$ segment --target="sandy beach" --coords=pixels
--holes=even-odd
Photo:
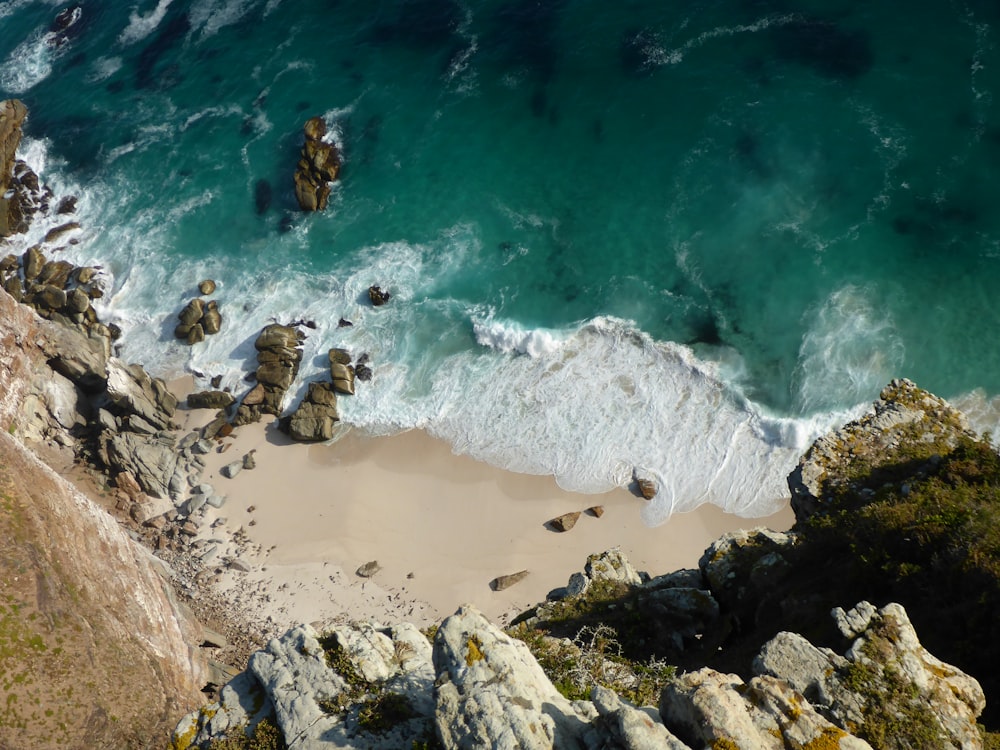
[[[293,444],[270,420],[239,428],[207,455],[203,480],[227,499],[220,509],[209,508],[201,537],[220,541],[212,559],[239,559],[248,572],[218,565],[215,584],[244,610],[278,633],[295,623],[374,619],[386,623],[404,620],[426,625],[448,615],[464,603],[472,603],[498,622],[506,622],[584,568],[587,555],[619,546],[637,568],[655,575],[695,565],[708,544],[726,531],[760,525],[786,530],[794,520],[789,509],[762,519],[744,519],[707,505],[650,529],[639,517],[644,500],[623,489],[597,495],[574,494],[560,489],[552,477],[511,473],[451,452],[450,446],[417,429],[389,437],[371,438],[352,432],[333,444]],[[597,506],[604,507],[601,518],[584,512],[573,529],[562,533],[551,530],[545,522],[561,514]],[[211,421],[212,411],[188,410],[182,406],[177,415],[187,431]],[[488,584],[495,576],[529,570],[528,578],[504,591],[494,592]],[[256,466],[227,479],[219,470],[252,451]],[[368,579],[356,575],[358,566],[377,560],[380,570]],[[184,382],[173,384],[183,394]]]

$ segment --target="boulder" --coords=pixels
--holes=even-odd
[[[330,366],[331,379],[335,390],[346,395],[354,395],[355,391],[354,383],[355,379],[355,370],[349,365],[331,361]]]
[[[48,359],[50,366],[59,373],[76,383],[86,392],[95,393],[103,391],[107,383],[110,357],[110,340],[94,327],[85,332],[76,327],[56,324],[48,324],[43,334],[36,342]]]
[[[369,286],[368,295],[373,306],[380,306],[385,304],[391,299],[391,295],[388,291],[382,290],[378,285]]]
[[[369,578],[373,576],[382,569],[378,561],[374,560],[363,564],[356,570],[356,575],[365,578]]]
[[[48,261],[42,267],[35,282],[40,285],[50,285],[60,289],[64,289],[69,281],[71,273],[75,268],[73,264],[67,261]]]
[[[530,574],[526,569],[518,572],[499,576],[491,580],[489,585],[492,590],[498,592],[507,589],[525,579]]]
[[[43,266],[46,262],[46,259],[40,248],[36,245],[26,250],[22,256],[22,265],[25,281],[30,282],[34,281],[39,275]]]
[[[211,300],[207,304],[203,315],[200,322],[206,335],[213,335],[218,333],[221,329],[222,318],[215,300]]]
[[[642,580],[638,573],[619,548],[616,547],[602,553],[589,555],[585,567],[585,572],[590,581],[605,580],[619,582],[629,585],[640,585]]]
[[[203,326],[199,323],[195,323],[188,331],[186,337],[185,336],[186,341],[190,346],[204,341],[205,333]]]
[[[130,432],[123,432],[115,435],[108,441],[107,450],[109,461],[115,472],[127,471],[132,475],[147,494],[157,498],[170,498],[170,481],[175,471],[177,463],[177,452],[172,438],[158,436],[145,436]]]
[[[331,384],[314,382],[309,384],[307,394],[297,409],[290,416],[288,422],[288,434],[293,440],[307,442],[323,441],[332,439],[335,425],[339,420],[336,403],[336,395]]]
[[[561,515],[550,520],[547,525],[554,530],[558,532],[565,532],[571,530],[575,525],[582,512],[577,511]]]
[[[204,301],[199,298],[194,298],[188,302],[178,315],[182,325],[192,326],[200,321],[204,312]]]
[[[206,296],[213,294],[216,289],[216,281],[209,279],[199,281],[198,288],[199,294]]]
[[[230,392],[214,390],[212,391],[204,391],[191,393],[187,397],[187,404],[190,409],[211,409],[218,410],[227,408],[235,402],[235,398]]]

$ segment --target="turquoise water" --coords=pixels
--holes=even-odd
[[[998,272],[1000,128],[993,94],[998,82],[1000,10],[988,3],[877,3],[730,1],[687,3],[498,0],[292,3],[287,0],[175,0],[80,3],[79,20],[57,39],[49,25],[65,4],[11,0],[0,8],[0,97],[19,96],[32,110],[24,152],[58,193],[78,194],[83,231],[66,256],[102,265],[109,292],[101,314],[125,328],[123,354],[162,374],[219,374],[237,391],[253,361],[252,338],[269,321],[311,320],[302,380],[322,375],[326,349],[335,345],[370,354],[375,377],[341,405],[344,420],[377,434],[420,427],[451,442],[455,449],[513,470],[554,474],[564,487],[588,492],[628,483],[635,467],[658,475],[665,489],[645,516],[651,524],[707,501],[748,516],[773,511],[784,494],[784,478],[810,439],[872,400],[889,379],[903,375],[965,407],[983,430],[1000,426],[1000,315],[992,299]],[[305,119],[324,115],[346,163],[323,215],[298,213],[290,183]],[[219,281],[224,332],[193,349],[172,340],[176,314],[206,275]],[[373,309],[365,299],[371,283],[395,295],[387,307]],[[52,216],[13,244],[28,246],[59,220]]]

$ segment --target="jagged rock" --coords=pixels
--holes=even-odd
[[[243,462],[241,460],[232,462],[221,467],[219,471],[222,476],[231,479],[236,477],[243,469]]]
[[[396,750],[410,747],[414,737],[428,736],[432,729],[433,703],[433,672],[430,643],[414,626],[408,624],[389,628],[362,624],[338,627],[321,637],[311,626],[298,626],[253,655],[247,671],[237,676],[222,689],[219,702],[186,717],[179,723],[172,738],[176,747],[182,739],[192,746],[203,746],[267,718],[277,725],[291,748],[369,748],[373,750]],[[358,720],[362,708],[369,710],[370,722]]]
[[[39,285],[49,285],[61,289],[65,289],[75,265],[67,261],[61,260],[59,261],[48,261],[41,268],[35,281]]]
[[[42,335],[36,342],[47,357],[52,368],[79,385],[85,392],[96,393],[104,390],[108,380],[108,365],[110,358],[110,340],[93,329],[85,333],[78,328],[56,324],[50,324],[45,327]]]
[[[499,576],[491,580],[489,585],[492,590],[497,592],[502,591],[518,583],[526,578],[530,574],[526,569],[515,573]]]
[[[602,517],[605,511],[604,507],[601,505],[595,505],[587,508],[585,512],[586,512],[594,517],[598,518]]]
[[[585,568],[585,573],[591,581],[604,580],[615,581],[631,585],[638,585],[642,583],[641,577],[618,547],[616,547],[602,553],[588,556]]]
[[[975,748],[983,746],[974,722],[985,706],[985,698],[979,683],[967,674],[929,654],[921,644],[903,607],[897,604],[890,604],[872,614],[872,604],[863,602],[848,613],[833,613],[838,623],[848,623],[848,633],[867,622],[843,657],[827,649],[817,649],[797,634],[781,633],[766,644],[754,662],[754,672],[779,677],[810,699],[821,713],[840,727],[857,726],[863,735],[867,725],[883,721],[883,717],[908,717],[909,730],[936,735],[936,745]],[[900,736],[888,738],[900,749],[912,746],[903,729]]]
[[[325,210],[330,192],[330,183],[338,178],[341,165],[340,155],[335,146],[322,140],[327,131],[326,125],[321,117],[312,117],[304,124],[305,141],[300,153],[300,158],[294,177],[294,184],[296,197],[301,209],[307,211]]]
[[[170,497],[169,486],[177,464],[177,456],[174,440],[159,436],[143,436],[136,433],[124,432],[116,435],[109,440],[107,449],[110,463],[115,469],[128,471],[132,474],[146,493],[158,498]]]
[[[339,420],[336,405],[336,396],[330,384],[314,382],[309,384],[307,395],[288,421],[288,434],[293,440],[308,442],[328,440],[332,439],[335,425]]]
[[[579,511],[564,514],[550,520],[548,524],[552,529],[558,532],[565,532],[571,530],[575,525],[581,514]]]
[[[970,429],[965,416],[938,397],[918,387],[908,379],[897,379],[886,386],[868,414],[817,440],[804,455],[788,479],[792,507],[799,523],[823,509],[832,490],[853,481],[853,467],[871,463],[874,456],[876,463],[902,441],[925,443],[939,447],[939,453],[944,454],[955,445],[960,437],[977,437]]]
[[[187,397],[187,404],[190,409],[226,409],[235,402],[235,398],[231,393],[223,391],[203,391],[189,394]]]
[[[126,365],[116,358],[110,358],[107,365],[107,379],[106,388],[109,401],[123,413],[136,414],[158,429],[169,429],[173,427],[172,417],[176,411],[177,399],[171,394],[162,380],[158,378],[151,378],[139,364]]]
[[[743,529],[727,533],[712,543],[699,560],[699,568],[713,595],[721,605],[743,616],[750,616],[760,598],[754,594],[773,593],[773,575],[767,575],[781,569],[779,560],[771,555],[781,555],[781,551],[796,543],[797,535],[759,527],[751,529]]]
[[[201,295],[207,296],[213,294],[216,289],[216,281],[209,279],[201,281],[198,285],[198,290]]]
[[[358,363],[354,368],[355,376],[357,380],[364,382],[369,382],[373,375],[371,368],[367,365],[363,363]]]
[[[637,467],[633,471],[633,478],[639,494],[646,500],[650,500],[657,494],[659,485],[657,478],[651,473]]]
[[[27,109],[21,101],[13,99],[0,102],[0,237],[5,237],[16,232],[24,231],[27,226],[22,226],[20,200],[16,192],[11,189],[14,185],[13,174],[17,150],[22,136],[22,125],[27,116]]]
[[[243,461],[243,470],[252,470],[256,468],[256,462],[254,456],[256,449],[253,449],[243,456],[242,463]]]
[[[625,750],[691,750],[662,724],[657,710],[649,707],[640,709],[625,702],[613,691],[597,685],[591,692],[591,699],[600,717],[595,723],[604,728],[612,741],[602,746],[608,748],[621,748]]]
[[[591,731],[590,722],[596,713],[591,704],[581,702],[571,703],[556,690],[524,643],[508,636],[487,621],[485,617],[471,606],[464,606],[440,624],[434,643],[434,663],[437,676],[435,719],[438,735],[445,749],[499,747],[529,750],[584,746],[584,737]]]
[[[388,291],[382,290],[378,285],[372,285],[368,291],[369,299],[374,306],[380,306],[386,304],[391,299],[391,295]]]

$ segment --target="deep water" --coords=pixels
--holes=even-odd
[[[658,474],[665,488],[645,517],[651,524],[707,501],[748,516],[772,512],[785,494],[784,478],[809,440],[874,399],[887,380],[902,375],[968,409],[980,430],[1000,426],[1000,313],[994,299],[1000,267],[1000,122],[993,96],[998,83],[1000,7],[984,2],[861,3],[736,0],[683,3],[504,0],[397,0],[390,2],[243,0],[83,1],[70,28],[53,31],[53,18],[69,4],[12,0],[0,6],[0,97],[19,96],[32,112],[23,151],[57,192],[77,194],[84,233],[64,256],[102,265],[109,291],[100,313],[125,329],[123,354],[163,374],[221,375],[237,391],[253,361],[253,337],[269,321],[312,320],[301,381],[321,376],[331,345],[369,354],[375,377],[339,403],[345,421],[377,434],[419,427],[451,442],[455,449],[513,470],[554,474],[567,489],[595,491],[629,483],[634,467]],[[327,212],[309,216],[297,210],[291,182],[306,118],[324,115],[345,160]],[[192,348],[171,336],[178,312],[205,276],[218,280],[224,332]],[[389,306],[373,308],[365,292],[374,283],[393,293]],[[40,238],[54,217],[13,242],[15,253]]]

